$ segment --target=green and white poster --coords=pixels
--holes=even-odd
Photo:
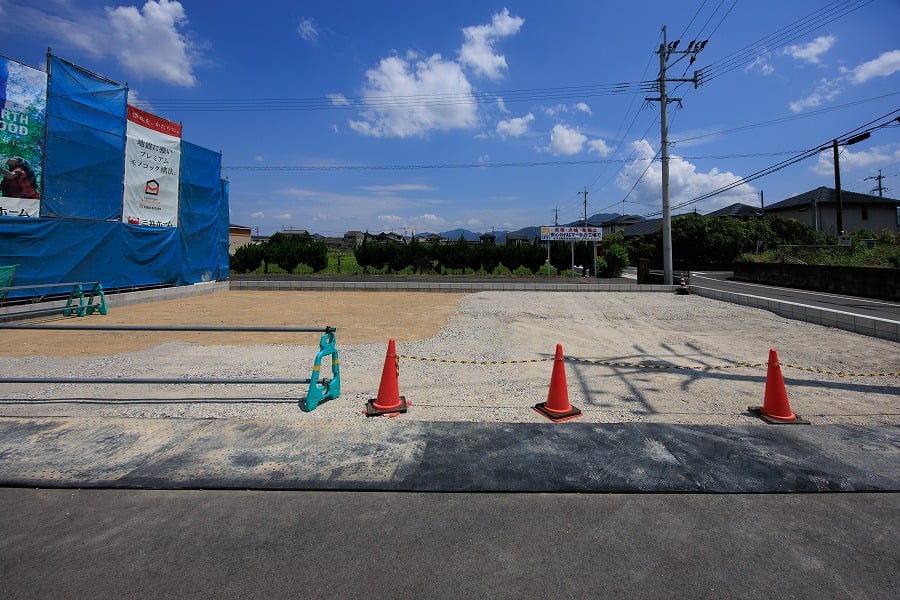
[[[0,57],[0,137],[0,167],[2,171],[0,182],[0,216],[40,217],[40,198],[42,183],[46,113],[47,78],[45,73],[4,57]]]

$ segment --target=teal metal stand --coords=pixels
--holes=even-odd
[[[107,315],[107,306],[104,294],[100,282],[96,282],[93,286],[86,301],[81,283],[74,284],[73,288],[65,307],[63,311],[63,315],[68,317],[74,314],[80,317],[92,314],[95,312],[102,315]],[[100,302],[93,304],[96,296]]]
[[[88,302],[86,309],[88,315],[92,314],[96,312],[101,315],[107,315],[107,305],[104,293],[100,282],[96,282],[88,298]],[[99,300],[98,304],[94,304],[94,299],[96,296]]]
[[[338,351],[335,346],[335,339],[334,328],[326,327],[326,333],[320,338],[320,350],[316,355],[310,380],[309,389],[305,402],[300,405],[303,410],[307,412],[314,410],[320,403],[338,397],[340,392],[340,379]],[[325,379],[319,380],[322,357],[332,355],[332,380]]]
[[[63,312],[63,316],[70,316],[74,313],[81,317],[85,316],[85,301],[83,291],[80,284],[75,284],[70,295]],[[77,306],[73,305],[77,300]]]

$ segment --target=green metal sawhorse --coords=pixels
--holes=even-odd
[[[102,315],[107,315],[107,306],[105,296],[100,282],[95,282],[90,292],[86,303],[84,292],[81,284],[75,284],[63,312],[64,316],[70,316],[75,313],[80,317],[92,314],[95,312]],[[94,304],[94,297],[99,298],[99,304]],[[73,305],[77,300],[77,306]]]
[[[310,380],[308,393],[304,403],[299,404],[305,412],[313,411],[320,403],[338,397],[340,393],[340,375],[338,351],[335,346],[335,329],[326,325],[325,332],[320,339],[320,350],[316,355]],[[332,379],[319,379],[322,357],[332,355]]]

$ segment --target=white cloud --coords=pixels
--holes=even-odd
[[[255,219],[261,219],[265,218],[265,213],[261,211],[256,211],[258,212],[252,212],[250,216]]]
[[[375,137],[397,137],[401,138],[423,136],[430,131],[473,128],[477,123],[477,113],[471,85],[457,63],[445,61],[436,53],[426,60],[419,61],[414,65],[396,56],[382,59],[377,68],[367,71],[367,84],[363,94],[366,108],[361,115],[364,119],[349,121],[350,127],[358,133]],[[405,103],[403,99],[417,96],[446,97],[450,101],[439,103]]]
[[[391,185],[360,186],[359,189],[376,193],[377,194],[392,194],[397,192],[420,191],[435,191],[434,187],[424,184],[393,184]]]
[[[572,112],[581,112],[592,116],[592,110],[585,102],[579,102],[571,105],[559,104],[543,108],[544,113],[549,116],[554,117],[560,114],[564,114]]]
[[[261,155],[256,155],[253,160],[257,162],[265,162],[265,158]]]
[[[745,67],[745,71],[750,72],[758,72],[765,76],[771,75],[775,72],[775,68],[769,63],[766,60],[763,56],[758,56],[755,60]]]
[[[809,108],[814,108],[822,104],[833,100],[842,93],[843,89],[840,79],[821,79],[812,94],[800,100],[794,101],[789,103],[789,107],[791,111],[797,113]]]
[[[171,84],[189,87],[197,83],[190,60],[191,42],[178,31],[189,22],[182,4],[174,0],[148,0],[141,9],[131,6],[123,6],[105,9],[111,30],[97,32],[97,42],[109,47],[109,33],[115,42],[115,54],[120,63],[139,78],[158,79]]]
[[[349,106],[350,102],[343,94],[337,93],[325,94],[333,106]]]
[[[645,208],[649,206],[661,207],[661,184],[662,180],[661,163],[657,160],[653,161],[648,168],[648,160],[653,159],[657,153],[645,139],[632,143],[632,149],[638,157],[635,161],[625,167],[617,177],[616,182],[620,189],[627,191],[635,186],[628,200],[640,204]],[[730,172],[722,172],[714,168],[705,173],[698,171],[695,165],[677,156],[672,155],[669,162],[670,205],[674,206],[725,186],[737,181],[741,177]],[[704,213],[739,202],[751,204],[757,192],[751,185],[744,184],[729,191],[697,204],[697,210]],[[689,211],[696,205],[691,205]]]
[[[582,151],[587,140],[586,136],[582,134],[576,129],[570,128],[560,124],[556,124],[551,131],[551,140],[549,146],[543,147],[542,150],[555,155],[562,155],[569,156],[577,154]]]
[[[290,213],[287,212],[276,215],[274,218],[276,221],[285,222],[289,222],[293,220],[293,215]]]
[[[837,40],[836,36],[830,35],[828,36],[819,36],[812,41],[806,44],[788,46],[783,52],[793,58],[817,65],[821,61],[821,56],[831,48]]]
[[[432,214],[424,214],[417,217],[412,218],[411,222],[415,224],[415,229],[434,228],[441,227],[446,224],[446,220],[438,215]]]
[[[818,81],[816,89],[807,97],[789,104],[790,109],[794,112],[800,112],[807,108],[812,108],[835,99],[844,91],[844,86],[851,84],[856,85],[863,84],[874,78],[885,77],[892,75],[900,70],[900,50],[893,50],[882,54],[875,59],[863,63],[852,69],[841,69],[841,76],[831,79],[824,78]]]
[[[141,97],[141,96],[137,89],[129,86],[127,100],[128,104],[139,107],[143,110],[152,112],[154,109],[151,102]]]
[[[850,147],[840,147],[839,163],[841,172],[856,170],[869,170],[885,165],[900,163],[900,145],[890,145],[851,151]],[[814,172],[821,175],[834,175],[833,150],[830,149],[819,154],[817,161],[810,169]],[[852,148],[858,148],[855,144]]]
[[[591,140],[588,144],[589,148],[594,151],[602,157],[606,157],[610,155],[613,151],[604,140],[597,138],[599,139]]]
[[[195,66],[202,59],[199,45],[182,32],[188,21],[185,10],[180,2],[173,0],[149,0],[140,8],[130,6],[108,7],[103,11],[92,11],[72,2],[55,2],[53,15],[47,8],[36,9],[20,2],[14,7],[15,20],[0,19],[0,32],[12,26],[27,27],[29,31],[63,47],[71,46],[95,58],[111,56],[117,60],[125,70],[128,77],[140,80],[160,80],[170,84],[188,87],[196,85]],[[6,5],[5,0],[0,0],[0,4]]]
[[[496,132],[501,138],[514,137],[519,137],[528,133],[529,125],[535,118],[531,112],[523,117],[519,117],[506,120],[501,120],[496,127]]]
[[[498,97],[496,101],[499,110],[504,113],[508,113],[509,112],[502,97]]]
[[[496,54],[494,46],[500,38],[515,35],[524,23],[524,18],[510,16],[508,9],[504,8],[501,12],[493,15],[491,24],[467,27],[462,30],[465,40],[460,52],[460,63],[464,66],[471,68],[475,73],[495,80],[501,78],[508,67],[504,55]]]
[[[459,54],[459,61],[445,60],[438,52],[425,59],[419,59],[416,52],[409,49],[402,58],[399,53],[381,60],[377,67],[367,71],[362,103],[365,107],[357,119],[349,120],[350,128],[361,135],[377,137],[422,137],[435,130],[469,129],[478,125],[478,110],[472,86],[463,69],[468,67],[478,74],[497,80],[507,68],[505,57],[495,53],[494,46],[500,38],[515,35],[524,22],[522,18],[510,16],[507,9],[493,16],[491,24],[463,28],[465,40]],[[435,100],[428,103],[410,102],[410,98],[429,96]],[[507,110],[501,98],[496,102],[501,111]],[[332,95],[332,101],[339,101],[344,96]]]
[[[876,59],[863,63],[852,70],[851,75],[854,83],[860,84],[877,77],[887,77],[900,70],[900,50],[893,50],[882,54]]]
[[[307,41],[315,41],[318,37],[319,33],[314,21],[312,18],[302,18],[299,23],[297,31],[301,38]]]

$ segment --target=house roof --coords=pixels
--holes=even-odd
[[[626,237],[649,235],[653,234],[660,230],[662,226],[662,218],[657,219],[649,219],[635,223],[625,228],[622,233]]]
[[[775,211],[803,206],[809,206],[814,203],[821,204],[837,204],[835,188],[820,187],[786,199],[766,207],[766,211]],[[863,205],[882,204],[894,206],[900,205],[900,200],[859,193],[845,190],[841,190],[841,202],[845,205]]]
[[[751,217],[758,216],[760,212],[759,208],[749,205],[741,203],[737,203],[724,207],[709,213],[705,216],[716,217],[723,217],[727,216],[734,217]]]
[[[619,225],[624,225],[626,226],[635,223],[643,221],[644,219],[643,217],[635,215],[623,215],[610,219],[606,220],[601,224],[602,226]]]

